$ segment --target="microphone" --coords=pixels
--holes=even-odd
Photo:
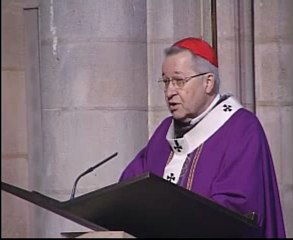
[[[78,176],[74,183],[70,198],[71,201],[74,197],[76,191],[76,187],[78,182],[81,177],[91,172],[98,167],[102,165],[113,158],[118,155],[118,152],[115,153],[99,163],[92,167],[91,167],[84,172]]]

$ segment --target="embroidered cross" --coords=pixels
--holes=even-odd
[[[175,181],[175,178],[174,173],[169,173],[171,174],[167,176],[167,180],[171,182]]]
[[[173,148],[179,152],[181,152],[181,149],[183,149],[183,147],[179,145],[178,141],[176,139],[175,142],[176,146]]]
[[[232,111],[232,106],[230,105],[226,105],[226,103],[223,107],[223,111],[227,112],[228,110],[229,112]]]

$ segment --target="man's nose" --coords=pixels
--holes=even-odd
[[[165,94],[168,99],[172,98],[173,96],[177,94],[177,90],[171,81],[168,86],[166,86],[165,90]]]

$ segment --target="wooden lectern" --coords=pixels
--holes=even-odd
[[[138,238],[157,237],[219,237],[224,238],[229,237],[233,238],[258,236],[259,228],[253,220],[220,205],[211,200],[194,193],[153,174],[147,173],[129,180],[111,185],[75,198],[67,201],[61,202],[34,191],[30,192],[8,184],[3,182],[1,184],[1,189],[82,225],[95,231],[108,231],[113,233],[122,231]]]

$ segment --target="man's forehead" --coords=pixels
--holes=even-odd
[[[191,53],[187,50],[188,51],[183,51],[178,53],[167,56],[165,58],[163,62],[163,64],[174,63],[178,63],[178,64],[187,62],[191,62],[192,58],[192,53]]]
[[[163,69],[168,68],[174,68],[174,71],[184,71],[180,68],[191,68],[192,66],[192,55],[190,52],[186,51],[178,53],[177,53],[166,57],[163,62],[162,67]]]

